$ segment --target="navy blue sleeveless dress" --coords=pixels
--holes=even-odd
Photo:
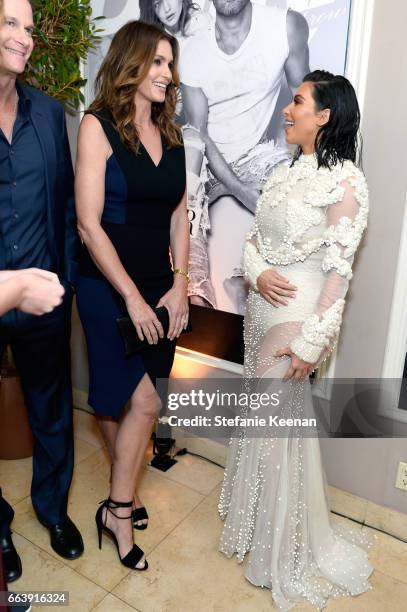
[[[154,308],[160,299],[173,285],[173,276],[170,260],[170,229],[171,215],[183,196],[186,185],[185,154],[183,146],[168,149],[163,138],[163,154],[159,164],[155,164],[141,143],[137,155],[122,143],[107,111],[93,113],[100,122],[113,151],[107,162],[105,180],[105,201],[101,224],[114,246],[125,269],[148,304]],[[117,318],[127,314],[124,301],[95,265],[85,245],[83,244],[79,267],[79,278],[77,288],[77,306],[87,342],[89,369],[89,404],[97,414],[118,418],[145,373],[149,375],[154,384],[157,378],[168,378],[172,367],[176,342],[165,339],[130,357],[125,356],[123,343],[116,322]]]

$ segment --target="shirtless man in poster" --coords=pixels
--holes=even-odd
[[[182,53],[180,64],[183,106],[188,123],[184,129],[188,172],[189,210],[191,225],[191,247],[190,266],[192,303],[213,307],[242,314],[246,297],[246,289],[240,268],[240,262],[244,239],[252,223],[257,200],[263,183],[274,166],[287,157],[285,144],[270,140],[270,124],[285,77],[289,88],[293,93],[309,70],[308,27],[306,20],[300,13],[274,6],[263,6],[247,0],[213,0],[216,13],[215,28],[189,40]]]

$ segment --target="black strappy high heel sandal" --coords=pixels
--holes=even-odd
[[[132,510],[132,515],[133,527],[138,530],[144,530],[148,527],[148,523],[139,525],[138,526],[137,522],[143,520],[148,520],[149,518],[145,507],[144,506],[142,507],[136,508]]]
[[[143,520],[150,520],[148,515],[145,506],[141,507],[132,509],[132,516],[131,516],[134,528],[140,530],[144,530],[148,527],[148,523],[139,525],[137,525],[137,522]],[[112,482],[112,473],[113,465],[111,465],[109,484]]]
[[[124,566],[137,571],[145,571],[148,567],[148,563],[145,559],[145,565],[141,568],[137,568],[136,566],[143,557],[144,553],[135,543],[132,549],[122,559],[120,556],[119,545],[116,536],[112,530],[106,526],[107,512],[111,512],[116,518],[126,520],[132,519],[132,514],[125,517],[118,516],[113,510],[119,508],[132,508],[133,501],[127,502],[117,502],[109,498],[99,503],[102,504],[97,511],[95,518],[98,533],[99,549],[102,547],[102,534],[105,533],[110,536],[115,543],[120,561]],[[106,513],[105,520],[103,520],[103,511],[106,507]]]

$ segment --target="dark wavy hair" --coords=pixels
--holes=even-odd
[[[158,18],[154,8],[154,0],[139,0],[140,14],[140,20],[146,23],[154,24],[164,30],[164,25]],[[200,7],[192,0],[181,0],[183,5],[182,8],[179,21],[179,31],[184,35],[186,26],[190,17],[191,11],[199,11]]]
[[[137,130],[134,125],[135,107],[135,93],[138,87],[146,77],[154,60],[158,44],[162,40],[168,41],[171,46],[173,55],[172,81],[167,88],[164,103],[152,103],[151,113],[152,121],[159,129],[168,147],[175,147],[182,144],[181,130],[174,120],[179,85],[178,62],[178,44],[175,38],[155,26],[137,21],[131,21],[118,30],[102,63],[95,81],[96,96],[89,108],[96,113],[106,109],[112,114],[114,124],[123,143],[132,150],[138,152],[140,141]]]
[[[329,109],[330,113],[329,121],[319,129],[315,142],[315,152],[317,156],[318,166],[330,168],[338,163],[342,163],[346,160],[350,160],[355,163],[359,163],[359,153],[358,138],[360,123],[360,110],[355,91],[349,80],[341,75],[335,75],[323,70],[316,70],[305,75],[303,82],[313,83],[312,93],[317,111]],[[302,152],[300,147],[296,152],[295,160],[299,158]]]

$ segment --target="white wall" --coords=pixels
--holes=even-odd
[[[388,3],[383,0],[375,0],[373,28],[362,130],[364,141],[364,167],[370,190],[370,218],[366,239],[356,263],[356,269],[346,310],[339,348],[335,376],[340,377],[381,378],[386,343],[407,189],[407,53],[405,43],[407,16],[407,1],[397,0]],[[407,461],[407,438],[401,439],[371,440],[350,439],[322,441],[322,451],[329,483],[381,504],[406,512],[407,506],[407,493],[394,488],[397,463],[401,460]]]

